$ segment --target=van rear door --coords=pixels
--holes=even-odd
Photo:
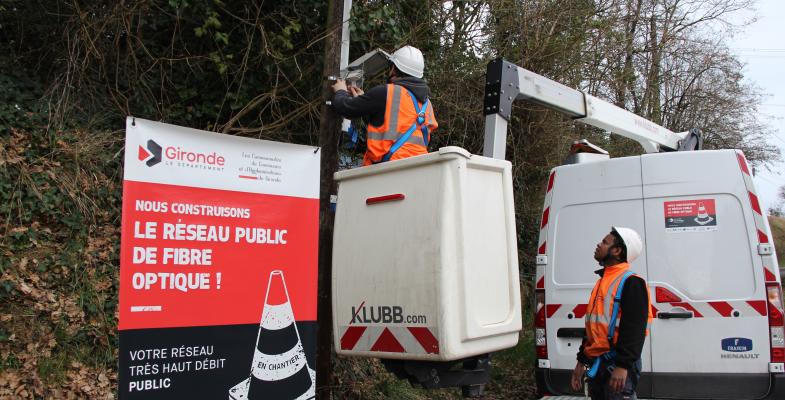
[[[553,192],[551,204],[546,204],[543,216],[543,229],[547,229],[546,241],[539,245],[545,248],[548,259],[543,275],[546,309],[546,338],[550,369],[545,373],[546,387],[552,393],[570,393],[569,380],[576,363],[576,355],[581,344],[587,305],[592,288],[599,277],[594,271],[601,268],[593,258],[594,251],[598,242],[616,225],[629,227],[641,233],[645,230],[643,211],[640,156],[557,167],[553,179]],[[646,258],[641,257],[632,263],[631,269],[643,278],[647,278]],[[644,373],[650,371],[650,349],[647,341],[642,353]],[[638,387],[638,395],[646,398],[651,392],[648,382],[644,376]]]
[[[646,249],[644,255],[647,260],[649,284],[656,316],[651,328],[652,375],[653,395],[658,398],[751,399],[763,397],[769,389],[768,361],[770,357],[765,279],[761,258],[757,252],[758,238],[747,189],[734,150],[664,153],[641,156],[646,235]]]

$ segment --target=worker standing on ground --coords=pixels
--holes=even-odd
[[[430,90],[423,79],[424,59],[420,50],[411,46],[404,46],[396,51],[389,57],[390,65],[389,75],[387,84],[377,86],[364,93],[362,89],[353,86],[347,88],[345,81],[339,80],[333,85],[334,95],[331,103],[335,111],[342,116],[349,119],[363,117],[368,124],[367,135],[367,148],[363,161],[363,166],[409,157],[427,154],[431,133],[438,127],[429,98]]]
[[[646,281],[631,272],[629,263],[635,260],[641,253],[643,244],[639,234],[630,228],[614,227],[597,246],[594,257],[603,268],[594,272],[601,276],[591,293],[585,318],[586,334],[577,356],[578,361],[573,373],[571,383],[574,390],[581,391],[584,372],[588,381],[588,392],[593,400],[618,399],[636,399],[636,391],[641,369],[641,353],[651,320],[649,292]]]

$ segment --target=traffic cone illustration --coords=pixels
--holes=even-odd
[[[256,343],[250,377],[237,384],[229,390],[229,400],[255,400],[266,399],[299,400],[311,399],[315,397],[315,372],[308,365],[303,346],[300,339],[282,271],[276,270],[271,272]]]
[[[693,219],[699,224],[704,225],[712,221],[713,219],[708,213],[703,202],[699,203],[697,218]]]

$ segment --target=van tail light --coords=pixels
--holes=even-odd
[[[535,292],[535,318],[534,322],[535,330],[535,342],[537,357],[539,359],[547,359],[548,357],[546,338],[546,318],[545,295],[545,291],[541,289],[537,289]]]
[[[778,363],[785,362],[785,310],[783,309],[782,292],[780,284],[773,282],[767,284],[768,310],[768,316],[770,331],[771,353],[771,362]]]

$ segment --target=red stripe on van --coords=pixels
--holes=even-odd
[[[762,215],[761,209],[760,206],[758,199],[756,195],[750,191],[748,191],[748,193],[753,210],[757,213],[761,215]]]
[[[758,234],[759,242],[762,243],[769,243],[769,239],[767,235],[762,231],[759,229],[757,230]]]
[[[538,254],[545,254],[546,252],[546,242],[543,242],[540,246],[538,250]]]
[[[555,175],[555,171],[553,171],[550,175],[548,184],[546,192],[547,193],[551,191],[554,183]]]
[[[703,316],[702,314],[689,303],[685,302],[673,302],[672,301],[671,306],[677,307],[681,307],[685,309],[693,312],[695,318],[702,318]]]
[[[658,309],[652,304],[651,306],[650,304],[651,310],[651,312],[653,316],[656,316],[658,312]]]
[[[585,316],[587,309],[587,304],[579,304],[577,305],[576,305],[572,312],[573,312],[575,318],[582,318]]]
[[[549,318],[563,305],[561,304],[546,304],[546,317]]]
[[[549,216],[549,207],[545,209],[542,216],[541,229],[545,227],[547,225]]]
[[[709,302],[709,306],[710,305],[719,313],[723,316],[726,317],[730,317],[732,312],[733,308],[729,303],[722,301],[719,301],[715,302]]]
[[[536,289],[544,289],[544,277],[541,277],[537,283],[536,285]]]
[[[762,316],[766,316],[767,314],[767,301],[765,300],[751,300],[746,302],[752,307]]]
[[[737,159],[741,169],[745,174],[750,175],[750,173],[747,166],[746,160],[742,154],[737,152]]]
[[[766,267],[764,265],[765,277],[766,282],[776,282],[776,278],[774,274]]]

